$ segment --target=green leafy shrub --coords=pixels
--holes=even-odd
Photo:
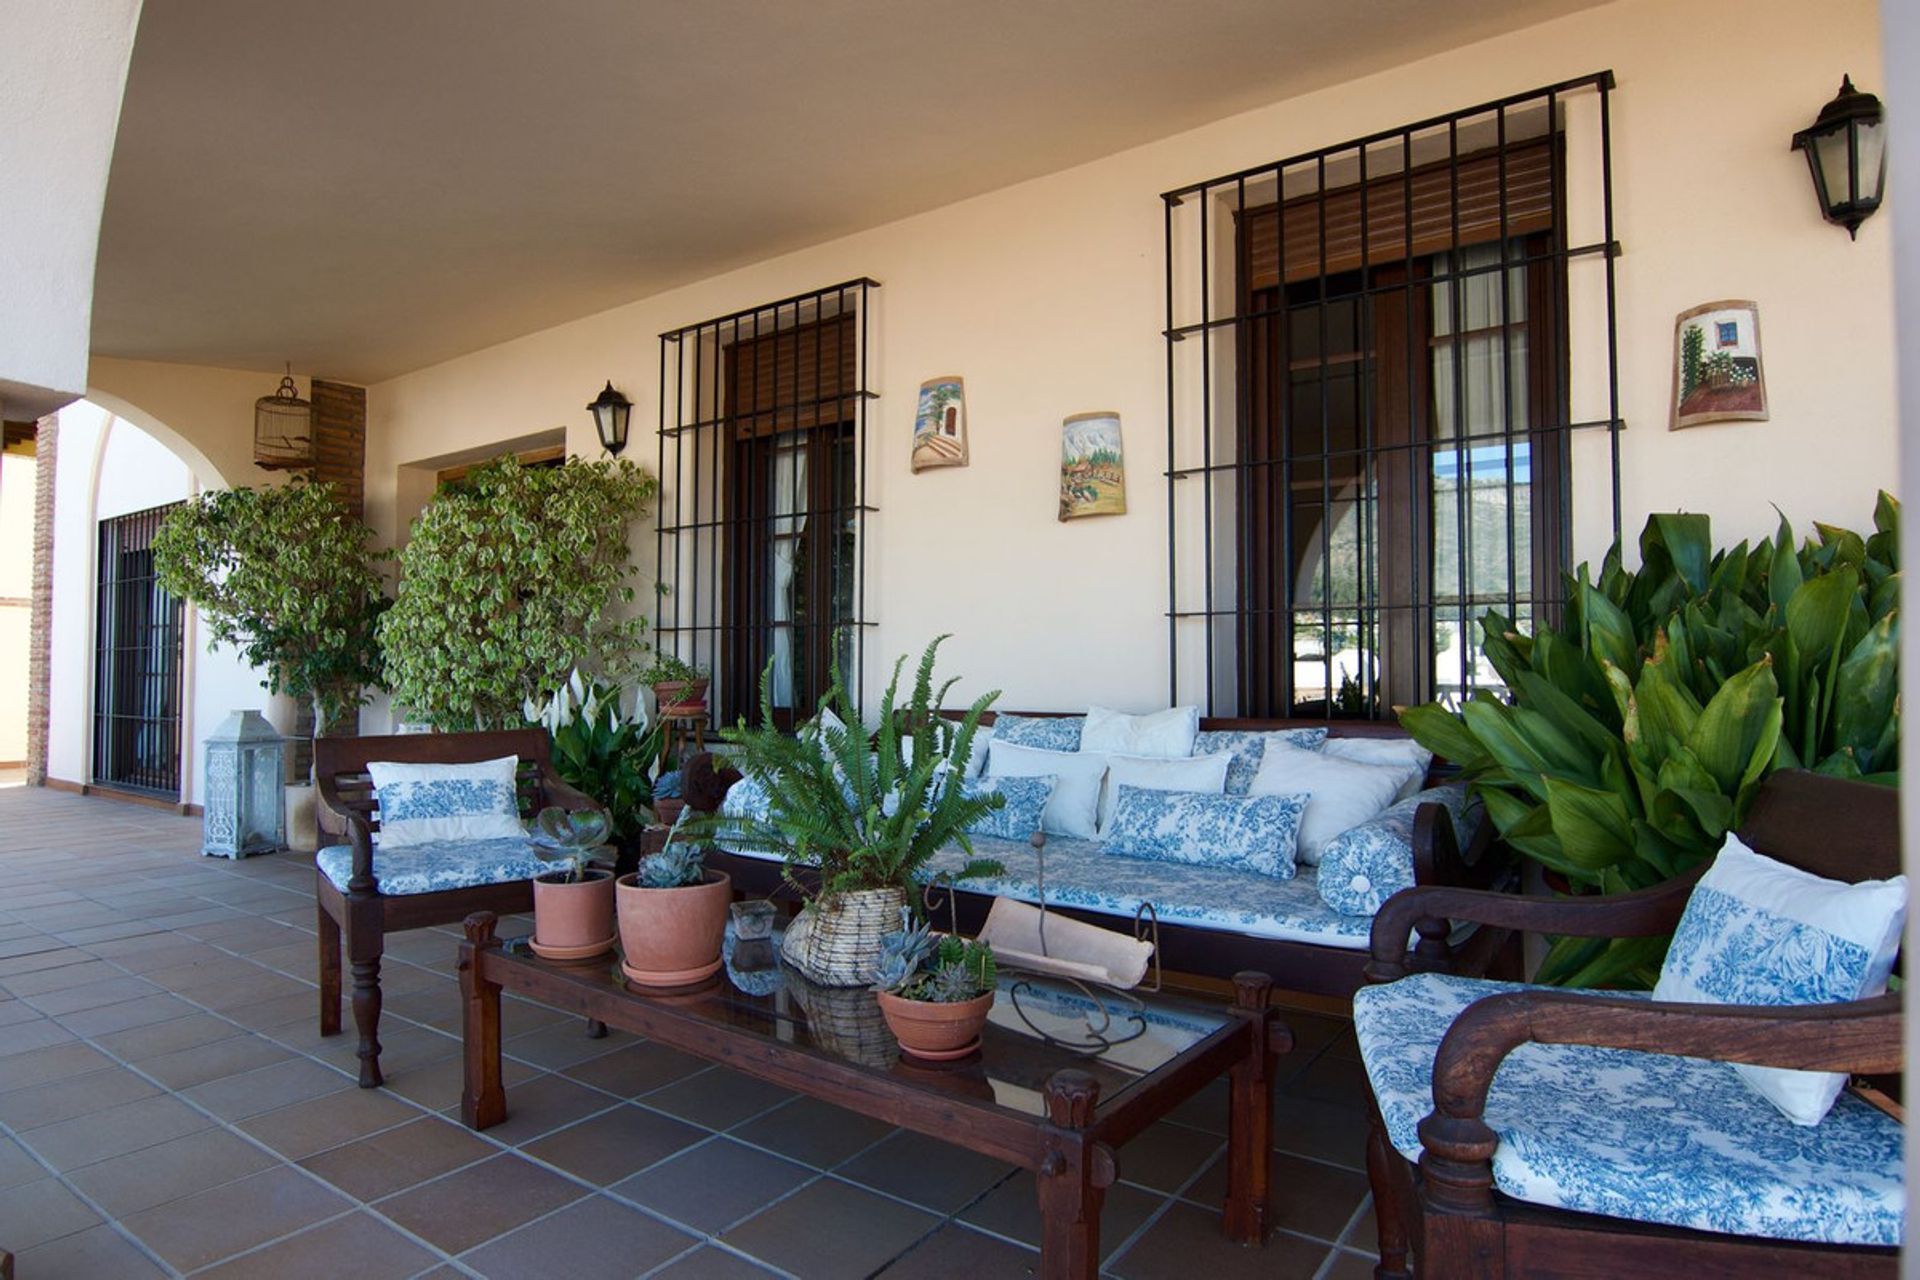
[[[628,528],[658,490],[652,475],[624,460],[591,462],[571,458],[560,468],[529,468],[505,457],[471,473],[462,484],[441,490],[416,520],[402,554],[398,599],[379,624],[389,686],[399,706],[445,730],[485,729],[518,724],[526,698],[557,687],[575,666],[616,674],[642,644],[644,617],[614,617],[614,607],[631,603]]]
[[[1435,703],[1405,710],[1401,722],[1422,744],[1462,766],[1508,844],[1584,891],[1627,892],[1675,877],[1718,850],[1727,832],[1741,825],[1761,781],[1775,769],[1790,768],[1898,785],[1899,503],[1882,493],[1870,537],[1823,524],[1799,547],[1784,516],[1776,537],[1715,552],[1704,515],[1653,515],[1641,536],[1642,567],[1625,571],[1616,546],[1593,581],[1584,565],[1572,580],[1562,623],[1524,635],[1494,610],[1482,620],[1484,652],[1511,691],[1509,703],[1482,689],[1457,714]],[[1648,981],[1657,971],[1665,939],[1562,940],[1550,952],[1542,980],[1579,985]]]
[[[541,705],[529,699],[521,711],[527,723],[545,726],[552,736],[554,768],[567,783],[603,804],[611,813],[617,838],[629,842],[648,824],[656,788],[649,774],[659,760],[663,734],[659,725],[650,726],[636,708],[632,714],[622,714],[620,689],[610,682],[584,679],[577,670]]]
[[[296,477],[285,486],[211,491],[190,499],[164,519],[153,539],[154,570],[167,590],[194,603],[216,640],[234,647],[246,662],[265,671],[268,690],[313,701],[316,734],[361,707],[364,689],[381,681],[376,625],[387,604],[376,564],[388,554],[371,549],[372,531],[342,504],[333,486]]]
[[[993,690],[973,702],[955,729],[937,715],[954,679],[934,689],[934,670],[942,635],[929,644],[922,657],[906,705],[898,699],[904,655],[896,663],[880,707],[879,730],[870,746],[837,660],[818,708],[822,718],[800,734],[786,734],[775,725],[770,663],[760,682],[761,724],[752,727],[744,720],[719,735],[732,749],[729,762],[767,783],[769,802],[766,817],[706,815],[688,822],[688,833],[702,839],[725,839],[744,850],[782,855],[788,882],[805,897],[817,896],[809,878],[817,873],[819,896],[890,887],[910,888],[930,859],[943,847],[956,843],[970,856],[955,878],[1000,874],[999,862],[973,858],[967,827],[1005,803],[999,794],[967,795],[959,769],[943,768],[948,758],[966,760],[983,714],[999,695]],[[830,710],[839,722],[821,723]]]

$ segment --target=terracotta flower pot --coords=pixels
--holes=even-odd
[[[583,881],[562,884],[559,871],[534,879],[535,932],[531,943],[536,953],[551,960],[586,959],[602,955],[612,948],[614,937],[614,880],[610,871],[590,870]]]
[[[676,888],[657,889],[639,886],[636,873],[623,876],[616,881],[617,914],[624,970],[629,979],[645,986],[670,987],[690,985],[713,975],[720,967],[725,926],[732,895],[731,879],[724,873],[709,869],[700,883]]]
[[[666,717],[684,717],[703,716],[707,713],[706,696],[710,683],[708,677],[690,681],[661,681],[652,685],[659,715]]]
[[[909,1000],[889,992],[879,992],[877,996],[882,1013],[904,1052],[937,1062],[962,1057],[976,1049],[995,996],[992,991],[968,1001],[952,1003]]]
[[[670,829],[686,807],[686,800],[678,798],[664,798],[654,801],[654,812],[659,825]]]

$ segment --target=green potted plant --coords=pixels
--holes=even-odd
[[[194,603],[215,640],[233,647],[247,663],[264,671],[267,690],[311,702],[314,734],[352,730],[351,718],[364,701],[364,690],[381,683],[377,623],[388,603],[382,591],[378,564],[388,554],[371,548],[372,531],[345,507],[333,486],[296,476],[284,486],[213,491],[196,495],[168,515],[155,534],[152,547],[156,575],[167,590]],[[312,830],[313,787],[289,787],[289,831]]]
[[[885,937],[873,985],[880,1008],[902,1050],[918,1058],[940,1061],[962,1057],[976,1050],[996,994],[996,967],[991,945],[951,935],[932,936],[927,923],[912,928],[903,916],[901,929]]]
[[[637,871],[616,880],[618,927],[625,975],[637,984],[653,987],[676,987],[696,983],[715,973],[721,967],[725,927],[732,894],[731,880],[725,873],[705,868],[703,847],[678,840],[679,828],[674,829],[662,850],[642,859]]]
[[[1650,517],[1640,540],[1641,567],[1629,572],[1614,547],[1593,579],[1584,566],[1571,580],[1561,622],[1525,633],[1493,610],[1482,620],[1483,651],[1508,688],[1508,701],[1482,689],[1457,712],[1437,704],[1405,709],[1400,721],[1424,746],[1461,766],[1506,842],[1574,892],[1627,892],[1660,883],[1712,856],[1744,818],[1761,781],[1775,769],[1790,768],[1898,785],[1899,504],[1882,493],[1869,536],[1825,524],[1799,546],[1784,516],[1775,538],[1715,551],[1706,516],[1661,513]],[[1562,939],[1551,947],[1539,978],[1571,985],[1647,985],[1658,974],[1666,938]]]
[[[584,678],[577,668],[543,704],[528,700],[522,710],[526,722],[547,728],[553,740],[553,764],[565,782],[604,805],[612,820],[612,838],[619,850],[621,871],[630,870],[637,859],[654,815],[655,783],[651,776],[660,754],[662,731],[657,721],[650,726],[637,707],[630,713],[623,712],[621,688],[608,681]]]
[[[543,959],[577,960],[603,956],[614,943],[614,880],[611,872],[588,866],[594,854],[605,849],[614,824],[602,810],[569,811],[549,806],[538,813],[528,835],[531,844],[553,867],[534,878],[535,931],[530,945]]]
[[[783,857],[785,878],[806,903],[783,937],[783,956],[813,981],[832,986],[870,985],[884,935],[895,928],[911,892],[916,897],[928,863],[942,848],[955,844],[969,856],[954,879],[1001,873],[1000,863],[974,858],[967,828],[1005,803],[999,794],[969,790],[947,759],[967,759],[982,715],[999,695],[992,691],[975,700],[954,730],[937,712],[954,681],[933,685],[940,636],[926,647],[905,706],[898,701],[905,656],[897,661],[879,708],[879,729],[870,743],[846,684],[836,661],[814,725],[796,735],[781,731],[775,722],[770,667],[762,675],[760,725],[741,723],[720,733],[733,763],[767,798],[751,812],[722,812],[689,821],[688,835]]]
[[[704,717],[707,713],[706,695],[710,684],[710,672],[705,666],[690,664],[673,654],[656,650],[654,661],[639,675],[639,680],[651,688],[655,696],[658,716],[663,717]]]
[[[641,646],[645,618],[621,615],[633,600],[628,530],[658,489],[651,474],[623,460],[587,462],[573,457],[560,467],[530,468],[506,457],[471,472],[459,485],[442,488],[416,519],[401,557],[398,597],[379,625],[388,684],[397,706],[443,730],[489,729],[521,724],[526,700],[558,687],[576,667],[618,677]]]

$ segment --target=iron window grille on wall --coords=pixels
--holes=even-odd
[[[92,781],[96,786],[177,800],[181,793],[181,741],[183,602],[166,591],[156,577],[150,543],[162,520],[180,504],[175,503],[99,522]]]
[[[1591,466],[1604,445],[1613,535],[1619,533],[1618,394],[1608,72],[1601,72],[1165,193],[1170,698],[1216,715],[1376,718],[1434,696],[1453,704],[1500,681],[1479,652],[1479,619],[1491,607],[1523,626],[1558,616],[1570,554],[1576,462]]]
[[[711,704],[718,723],[756,717],[761,675],[770,666],[776,718],[789,724],[810,714],[838,660],[854,698],[861,696],[867,617],[865,588],[868,446],[869,299],[878,282],[862,278],[691,325],[662,335],[659,458],[662,486],[657,541],[660,589],[655,620],[657,645],[712,672]]]

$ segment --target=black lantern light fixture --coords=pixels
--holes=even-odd
[[[619,455],[627,445],[632,404],[623,394],[613,388],[609,380],[600,395],[587,406],[593,416],[602,446],[609,455]]]
[[[1882,105],[1877,96],[1857,90],[1847,75],[1837,96],[1823,107],[1813,125],[1795,134],[1792,147],[1805,153],[1825,219],[1847,228],[1851,237],[1856,237],[1858,227],[1881,204],[1885,173],[1885,141]]]

